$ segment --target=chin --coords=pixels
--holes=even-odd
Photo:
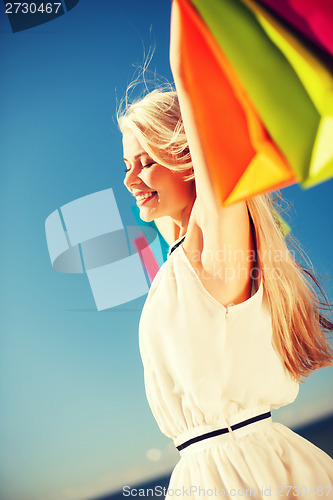
[[[145,222],[152,222],[154,220],[152,216],[148,214],[142,214],[140,213],[139,215],[140,219],[144,221]]]

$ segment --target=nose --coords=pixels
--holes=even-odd
[[[141,184],[142,182],[143,181],[139,178],[137,170],[134,166],[133,168],[130,169],[126,174],[123,182],[126,188],[130,191],[132,191],[132,185],[133,187],[137,184]]]

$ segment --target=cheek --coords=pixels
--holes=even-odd
[[[164,189],[165,187],[170,186],[170,179],[168,179],[168,176],[162,174],[164,173],[159,170],[160,169],[156,169],[152,168],[146,169],[144,171],[144,175],[143,179],[146,184],[152,187],[155,187],[157,191],[158,190]]]
[[[193,189],[190,184],[183,181],[179,181],[181,182],[177,182],[174,188],[174,196],[180,204],[187,204],[193,197]]]
[[[155,172],[150,169],[146,169],[144,178],[146,183],[153,186],[157,184],[158,184],[158,175],[156,175],[156,172]]]
[[[174,184],[174,189],[177,194],[183,196],[187,194],[188,190],[188,185],[182,180],[178,178],[179,179],[175,179]]]

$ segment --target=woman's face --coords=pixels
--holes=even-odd
[[[191,210],[195,199],[195,190],[194,181],[183,181],[184,172],[175,172],[155,162],[151,157],[144,149],[132,131],[126,130],[123,134],[123,147],[124,159],[127,169],[124,183],[127,188],[136,198],[137,205],[140,209],[140,218],[145,221],[149,222],[159,217],[166,216],[170,216],[182,226],[184,222],[184,214]],[[141,195],[149,196],[144,199]]]

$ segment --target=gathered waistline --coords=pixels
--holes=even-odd
[[[179,445],[175,447],[180,451],[189,446],[195,443],[203,440],[230,432],[251,424],[258,421],[270,418],[272,413],[269,411],[243,421],[235,424],[231,426],[222,428],[223,429],[217,429],[213,431],[194,437]]]
[[[256,410],[252,407],[252,411],[248,409],[240,412],[228,418],[222,418],[210,424],[205,424],[190,428],[181,433],[180,435],[173,439],[174,444],[182,456],[189,453],[215,445],[217,443],[224,443],[236,440],[256,431],[267,429],[272,426],[272,421],[270,409],[266,407],[257,407]]]

